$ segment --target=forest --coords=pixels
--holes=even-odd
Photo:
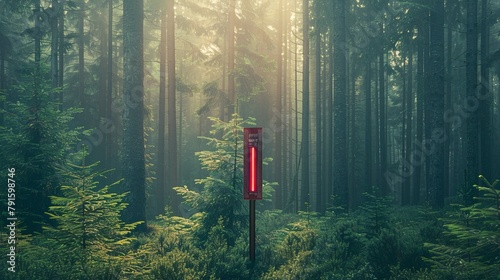
[[[48,0],[0,0],[0,237],[1,279],[399,279],[500,280],[500,135],[500,0]],[[262,200],[244,200],[245,179],[244,128],[262,127]],[[253,202],[256,210],[255,261],[249,253]]]

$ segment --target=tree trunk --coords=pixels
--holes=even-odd
[[[81,124],[88,127],[89,109],[86,105],[85,90],[85,66],[84,41],[84,37],[85,35],[84,30],[85,8],[85,0],[80,0],[79,4],[79,8],[78,27],[78,36],[77,40],[78,48],[78,94],[79,105],[83,110]]]
[[[0,92],[4,93],[4,97],[0,99],[0,126],[4,126],[5,125],[4,120],[4,115],[3,111],[5,106],[4,103],[4,99],[7,99],[6,84],[6,76],[5,67],[6,69],[5,63],[7,55],[6,52],[6,45],[2,44],[1,46],[0,44]]]
[[[387,144],[386,111],[386,105],[385,82],[385,66],[384,61],[385,49],[381,47],[378,59],[379,59],[379,69],[378,73],[379,83],[379,97],[379,113],[380,111],[379,120],[379,134],[380,140],[379,144],[380,160],[380,180],[379,185],[380,190],[383,195],[389,195],[390,191],[389,187],[386,180],[385,176],[387,172]],[[384,36],[384,23],[382,22],[379,24],[381,36]]]
[[[306,211],[309,204],[309,182],[310,184],[309,176],[310,171],[309,164],[310,164],[309,157],[310,152],[309,149],[309,138],[310,133],[309,120],[310,113],[309,96],[309,0],[303,0],[303,71],[302,92],[303,96],[302,101],[302,131],[301,152],[302,160],[301,193],[299,210]]]
[[[123,87],[123,96],[125,103],[123,115],[123,120],[124,134],[122,148],[122,170],[125,190],[130,191],[128,202],[129,200],[129,204],[126,210],[126,220],[129,222],[146,221],[145,204],[146,204],[145,189],[145,159],[144,136],[144,89],[143,82],[144,72],[143,49],[143,0],[123,0],[123,42],[124,46]],[[139,231],[146,231],[146,222],[135,228]]]
[[[297,211],[299,208],[299,186],[298,179],[300,167],[299,162],[300,157],[299,146],[299,138],[298,134],[299,130],[298,96],[298,41],[297,36],[294,36],[294,109],[295,131],[294,129],[295,138],[294,136],[295,142],[294,148],[295,156],[295,167],[293,171],[293,190],[291,193],[293,203],[294,211]],[[297,10],[297,3],[298,2],[294,1],[294,10]],[[295,28],[298,28],[296,21],[295,22]]]
[[[347,87],[348,96],[348,108],[349,112],[348,114],[347,137],[347,142],[349,154],[348,165],[348,209],[353,209],[354,205],[356,204],[359,197],[357,192],[358,190],[356,183],[355,169],[356,169],[355,165],[356,149],[357,149],[356,142],[356,131],[355,127],[356,121],[356,80],[357,78],[355,73],[356,67],[353,60],[353,56],[351,54],[350,59],[350,63],[347,64],[347,73],[350,73],[350,78],[348,75],[347,79],[350,86]]]
[[[446,34],[447,38],[446,43],[447,44],[446,51],[446,60],[445,103],[445,112],[452,112],[452,107],[453,93],[452,89],[453,73],[452,75],[453,63],[452,51],[453,47],[453,39],[452,35],[453,29],[451,25],[454,20],[451,15],[447,15],[447,29]],[[455,151],[450,146],[455,144],[455,142],[459,140],[454,139],[453,132],[451,128],[451,124],[449,121],[445,121],[445,134],[450,137],[449,144],[444,146],[444,164],[445,168],[444,179],[444,193],[445,197],[451,196],[451,187],[454,176],[455,162],[450,160]],[[446,8],[449,14],[452,10],[451,1],[447,0],[446,3]]]
[[[108,63],[107,56],[108,45],[107,38],[108,40],[106,24],[105,20],[103,20],[98,22],[100,40],[99,53],[100,53],[99,62],[98,88],[99,98],[99,111],[98,113],[99,121],[101,121],[105,118],[107,114],[106,110],[107,104],[107,94],[108,96],[107,87],[107,83],[108,79],[107,76],[108,70],[107,61]],[[100,160],[106,161],[106,145],[104,141],[104,145],[99,145],[98,149],[100,150]]]
[[[477,94],[477,82],[478,78],[477,67],[478,60],[477,55],[477,45],[478,41],[477,30],[477,8],[478,2],[473,0],[467,0],[467,22],[466,45],[466,77],[467,107],[469,107],[474,100],[477,101],[476,92]],[[470,114],[466,121],[466,136],[465,147],[467,168],[466,166],[468,182],[466,186],[470,191],[466,199],[466,204],[469,205],[473,203],[473,198],[476,192],[473,184],[479,183],[478,181],[479,169],[479,160],[478,151],[480,153],[478,136],[480,131],[479,116],[478,110],[471,110],[475,108],[467,108]]]
[[[316,197],[315,212],[322,213],[323,211],[321,203],[322,193],[321,189],[322,185],[322,151],[321,144],[322,146],[321,135],[322,131],[321,114],[321,102],[323,102],[321,96],[321,30],[319,24],[319,14],[320,12],[319,5],[316,1],[316,13],[315,26],[316,30],[315,35],[315,91],[316,98],[315,102],[316,124],[316,188]]]
[[[328,119],[327,123],[328,131],[327,156],[327,186],[326,197],[327,195],[326,204],[327,209],[333,205],[333,198],[334,192],[333,188],[334,178],[334,169],[333,150],[334,140],[333,131],[334,133],[333,124],[333,102],[334,98],[333,94],[334,90],[333,79],[334,65],[334,61],[333,44],[334,40],[333,31],[333,22],[330,29],[329,38],[329,51],[329,64],[328,87],[328,104],[327,102],[328,110]],[[333,0],[331,6],[334,13]]]
[[[0,126],[5,126],[5,118],[3,110],[5,110],[5,101],[10,99],[9,93],[5,90],[7,90],[7,84],[6,67],[7,53],[12,47],[10,43],[6,37],[6,34],[2,34],[0,31],[0,41],[5,42],[0,45],[0,90],[3,94],[3,98],[0,98]],[[5,16],[7,15],[7,10],[4,5],[0,11],[0,15]]]
[[[53,95],[55,101],[57,98],[56,89],[58,86],[58,56],[59,42],[58,37],[59,33],[58,24],[58,0],[51,0],[52,9],[49,15],[50,26],[51,32],[51,84],[53,91],[54,89]]]
[[[422,38],[418,43],[417,73],[417,106],[416,121],[416,143],[422,143],[423,139],[424,126],[424,111],[424,83],[426,82],[424,78],[424,61],[425,43]],[[413,179],[412,204],[417,206],[420,202],[420,192],[421,188],[422,166],[425,159],[423,154],[417,151],[416,145],[413,145],[413,149],[415,153],[412,152],[410,161],[415,167]],[[423,25],[425,26],[419,29],[419,33],[423,33],[425,34],[424,30],[427,25]]]
[[[333,169],[328,168],[327,164],[328,160],[326,154],[328,150],[328,129],[327,125],[328,121],[328,110],[330,110],[327,105],[329,101],[327,96],[328,92],[327,86],[329,77],[328,79],[329,72],[328,68],[329,57],[328,48],[323,47],[322,53],[323,60],[322,83],[322,99],[321,106],[322,114],[321,112],[322,120],[322,143],[321,147],[322,151],[322,163],[321,170],[322,174],[321,178],[321,202],[322,212],[323,214],[326,210],[328,187],[327,188],[328,180],[327,174]],[[326,40],[328,40],[329,35],[325,34],[323,38],[325,41],[322,43],[326,44]]]
[[[407,98],[402,102],[406,102],[406,145],[404,158],[405,162],[409,163],[410,161],[413,133],[412,129],[413,119],[413,102],[414,98],[413,91],[413,39],[410,42],[410,48],[408,58],[408,73]],[[413,167],[410,162],[410,166],[405,166],[403,170],[404,171],[403,175],[402,196],[402,205],[409,205],[411,202],[411,169],[415,168]]]
[[[36,63],[35,68],[37,68],[37,73],[35,74],[39,74],[41,50],[40,47],[40,42],[42,38],[42,32],[40,29],[40,19],[39,14],[41,13],[40,6],[40,0],[35,0],[35,10],[33,11],[35,15],[35,65]]]
[[[364,79],[365,103],[365,180],[366,184],[363,192],[369,192],[373,186],[372,177],[372,127],[372,112],[371,81],[372,80],[371,75],[371,57],[368,57],[365,68],[366,73]]]
[[[491,155],[492,151],[491,148],[492,130],[491,125],[492,95],[489,91],[490,87],[488,62],[489,58],[489,24],[488,20],[490,11],[488,8],[488,0],[481,0],[481,7],[482,18],[481,23],[481,46],[480,44],[481,52],[481,83],[479,99],[480,99],[480,106],[479,110],[480,114],[480,137],[481,157],[479,161],[480,165],[479,172],[487,178],[492,181],[491,174],[492,159]]]
[[[36,217],[36,219],[43,219],[45,211],[47,211],[50,202],[49,195],[51,195],[43,179],[44,169],[46,172],[46,167],[42,166],[45,162],[38,159],[42,157],[41,143],[43,139],[40,111],[42,107],[42,101],[43,97],[41,94],[42,83],[41,60],[41,39],[42,35],[40,17],[41,9],[39,0],[35,0],[34,4],[35,26],[34,36],[35,46],[35,64],[33,86],[33,92],[30,96],[29,107],[29,119],[27,135],[31,148],[25,151],[25,156],[28,161],[31,161],[32,167],[32,171],[29,173],[32,184],[25,186],[21,186],[21,192],[27,195],[22,197],[25,203],[19,203],[22,207],[20,213],[30,213],[30,217]],[[34,223],[32,218],[27,221],[27,231],[30,233],[41,230],[41,225],[38,221]]]
[[[167,167],[169,172],[169,177],[170,203],[174,215],[180,215],[180,199],[173,187],[178,186],[178,160],[177,137],[177,126],[176,103],[176,85],[175,62],[176,64],[175,55],[175,19],[174,0],[167,0],[167,48],[168,82],[168,108],[167,112],[168,124],[168,163]]]
[[[406,170],[406,166],[404,165],[404,161],[406,158],[406,147],[407,139],[405,138],[407,131],[407,117],[406,110],[408,109],[406,100],[408,95],[407,88],[407,79],[406,75],[407,71],[406,57],[406,53],[403,53],[403,66],[402,77],[403,81],[402,92],[402,99],[401,103],[402,109],[401,113],[402,119],[401,127],[402,125],[401,134],[402,143],[401,148],[401,157],[400,155],[401,163],[401,194],[400,192],[401,205],[406,205],[405,196],[405,190],[406,178],[404,174]]]
[[[160,64],[159,97],[159,110],[158,121],[159,125],[158,130],[158,149],[157,151],[158,155],[157,170],[158,174],[156,198],[157,208],[157,214],[163,213],[165,206],[165,190],[166,184],[165,175],[166,171],[165,164],[165,132],[166,122],[165,124],[166,112],[165,104],[166,100],[166,49],[167,17],[166,6],[161,10],[160,50]]]
[[[427,9],[427,15],[428,23],[425,27],[423,35],[425,37],[424,62],[424,68],[423,73],[424,77],[423,94],[423,102],[424,114],[424,140],[418,143],[424,148],[424,142],[428,139],[432,132],[429,123],[431,116],[431,110],[429,110],[430,102],[430,97],[431,87],[429,83],[430,77],[433,70],[431,66],[430,55],[430,9]],[[430,181],[430,164],[429,157],[423,152],[422,148],[420,154],[425,158],[424,179],[424,194],[425,202],[431,204],[430,197],[429,198],[430,191],[429,187],[430,185],[429,179]]]
[[[58,96],[58,101],[60,104],[60,110],[62,111],[64,107],[64,96],[63,92],[64,78],[64,25],[64,1],[59,2],[59,6],[58,21],[59,19],[58,28],[59,28],[58,33],[58,40],[59,38],[58,46],[59,50],[58,51],[58,64],[59,62],[58,70],[59,68],[58,75],[58,86],[60,89]]]
[[[374,160],[375,164],[372,168],[372,172],[375,171],[373,182],[376,187],[380,188],[380,182],[382,177],[380,173],[380,120],[379,116],[380,108],[379,96],[380,90],[379,91],[380,86],[379,72],[378,70],[374,71],[375,89],[373,98],[375,106],[373,116],[374,114],[374,123],[375,121],[374,128],[375,126],[373,141],[374,139],[373,147],[375,147]],[[376,56],[375,63],[375,68],[379,69],[378,68],[378,56]]]
[[[113,0],[108,0],[108,39],[107,62],[107,86],[106,95],[105,122],[113,123],[112,111],[113,93]],[[105,134],[106,155],[107,167],[110,169],[115,168],[114,159],[117,156],[114,152],[114,136],[113,131]]]
[[[444,139],[448,136],[444,134],[444,88],[444,0],[436,0],[430,14],[430,60],[431,74],[429,78],[430,90],[429,103],[426,104],[426,110],[429,110],[430,119],[425,121],[430,127],[431,134],[426,135],[426,139],[431,141],[431,145],[435,150],[429,156],[429,165],[428,186],[431,205],[436,208],[442,208],[444,205],[444,171],[446,167],[444,165],[444,145],[448,145],[449,142]]]
[[[282,71],[283,67],[283,60],[282,56],[283,50],[283,28],[282,11],[283,9],[282,0],[280,0],[278,4],[278,29],[277,60],[277,67],[276,92],[277,90],[276,103],[277,110],[276,114],[280,117],[277,117],[274,124],[275,134],[275,143],[274,147],[275,153],[275,169],[274,173],[276,182],[278,182],[278,186],[276,187],[274,199],[276,209],[282,209],[282,190],[283,186],[282,173],[282,154],[283,144],[282,137],[283,129],[282,98],[282,79],[283,75]]]
[[[231,119],[233,114],[235,113],[236,106],[235,79],[234,66],[235,68],[235,19],[236,17],[235,12],[236,0],[230,0],[229,8],[228,21],[228,95],[229,99],[228,114],[228,119]]]
[[[340,201],[336,204],[348,212],[348,173],[347,169],[348,159],[347,155],[348,151],[347,140],[347,83],[346,64],[347,54],[345,16],[345,11],[346,7],[345,0],[336,0],[334,3],[335,7],[334,14],[335,23],[333,27],[334,37],[334,109],[334,153],[333,151],[334,161],[333,167],[334,179],[333,184],[335,193]]]
[[[285,193],[289,193],[289,188],[292,166],[292,158],[291,154],[292,140],[289,127],[291,123],[291,102],[289,94],[288,77],[289,73],[288,56],[288,17],[289,13],[287,4],[284,4],[283,8],[285,12],[283,18],[283,26],[282,32],[284,36],[283,49],[283,113],[283,135],[284,139],[283,143],[284,147],[282,154],[283,160],[283,171],[281,191],[281,209],[285,209],[286,197]]]

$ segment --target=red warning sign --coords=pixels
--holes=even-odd
[[[244,128],[244,189],[243,191],[245,200],[258,200],[262,199],[262,128]]]

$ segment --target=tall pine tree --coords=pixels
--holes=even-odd
[[[129,205],[125,213],[126,220],[130,222],[146,221],[145,167],[144,126],[144,90],[143,81],[144,73],[143,50],[143,0],[124,0],[123,5],[123,46],[124,50],[123,89],[124,108],[123,115],[123,128],[124,132],[122,148],[122,168],[125,190],[130,191],[129,200]],[[142,231],[146,230],[146,222],[137,227],[137,230]]]

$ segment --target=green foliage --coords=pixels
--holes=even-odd
[[[273,261],[274,266],[268,272],[263,275],[262,279],[304,279],[313,278],[312,275],[317,268],[314,265],[313,253],[318,237],[316,225],[317,220],[315,218],[309,219],[299,219],[298,221],[290,223],[286,228],[280,230],[281,235],[284,236],[281,242],[277,244],[275,248],[276,254]]]
[[[400,254],[398,240],[396,233],[392,230],[388,229],[382,229],[379,233],[379,235],[374,237],[369,240],[367,247],[367,251],[368,255],[367,258],[374,268],[375,272],[375,275],[379,278],[389,275],[389,270],[390,266],[394,266],[398,263],[399,255]]]
[[[263,275],[262,279],[314,279],[310,276],[309,271],[313,265],[312,259],[312,255],[310,251],[306,251],[304,252],[300,252],[293,258],[287,261],[287,263],[275,270],[272,268],[270,271]]]
[[[381,233],[382,229],[386,228],[389,224],[389,218],[391,210],[392,200],[394,200],[390,197],[381,196],[377,188],[373,187],[370,193],[366,192],[362,194],[365,196],[366,201],[360,208],[362,211],[365,227],[368,231],[367,234],[371,236],[376,236]]]
[[[77,144],[79,129],[69,130],[69,124],[73,117],[80,110],[74,109],[68,109],[63,112],[59,111],[59,104],[53,101],[53,90],[45,79],[39,77],[47,73],[46,65],[41,64],[38,77],[34,68],[25,71],[30,73],[21,77],[18,84],[12,88],[11,95],[17,96],[5,104],[5,126],[0,128],[0,166],[2,170],[10,168],[16,168],[16,181],[22,195],[17,198],[19,205],[17,212],[24,220],[30,232],[40,229],[38,222],[47,221],[44,213],[48,208],[50,201],[49,196],[57,193],[60,176],[55,167],[65,162],[67,153]]]
[[[200,242],[206,241],[212,228],[222,223],[225,235],[230,246],[234,245],[236,240],[240,236],[244,226],[247,222],[246,209],[242,201],[243,169],[243,127],[255,125],[254,119],[243,120],[236,115],[228,123],[212,117],[213,124],[211,132],[214,137],[200,137],[208,142],[213,150],[197,152],[196,154],[199,158],[203,169],[209,172],[209,177],[196,180],[196,184],[204,186],[200,192],[183,187],[174,188],[184,199],[187,204],[201,213],[200,226],[196,228],[195,234]],[[272,184],[264,182],[264,191],[265,199],[269,199],[272,191]],[[264,164],[268,163],[270,159],[265,159]],[[216,137],[217,135],[221,135],[220,139]]]
[[[424,246],[424,241],[431,237],[423,235],[434,230],[427,229],[434,226],[428,219],[431,214],[424,208],[396,208],[391,205],[391,199],[372,195],[364,206],[354,212],[338,214],[334,212],[328,212],[323,216],[310,212],[301,212],[298,216],[284,217],[284,221],[289,221],[288,225],[282,225],[282,216],[272,212],[264,212],[264,219],[275,220],[274,224],[263,221],[262,227],[270,227],[271,230],[262,229],[263,233],[259,259],[268,266],[259,267],[262,279],[387,279],[395,275],[409,279],[414,276],[420,279],[435,279],[420,258],[429,255]],[[376,217],[380,220],[378,231],[375,231],[374,222],[367,221]]]
[[[202,252],[202,258],[210,279],[247,279],[249,274],[247,267],[247,258],[245,257],[248,253],[247,242],[248,238],[244,239],[241,237],[234,241],[234,245],[230,244],[232,236],[227,234],[227,229],[223,227],[224,222],[221,218],[216,226],[212,227],[207,240],[205,244],[206,246]]]
[[[176,240],[178,240],[174,243],[182,243],[183,239],[191,240],[190,236],[191,237],[199,222],[199,219],[197,219],[197,214],[188,219],[181,217],[172,215],[168,211],[167,215],[159,215],[157,219],[158,219],[163,230],[162,234],[171,236]],[[160,235],[160,244],[162,244],[159,251],[160,253],[165,251],[169,249],[168,243],[165,243],[166,248],[164,248],[164,243],[162,240],[162,235]]]
[[[444,224],[443,234],[445,238],[442,238],[439,243],[427,243],[426,245],[432,253],[432,257],[424,259],[432,265],[433,270],[437,272],[444,277],[454,279],[496,279],[500,271],[500,191],[500,185],[498,180],[492,183],[482,176],[479,176],[485,186],[474,185],[480,195],[474,198],[476,202],[470,206],[458,205],[454,205],[454,210],[449,212],[447,217],[443,218]]]
[[[247,254],[246,240],[238,238],[233,246],[228,245],[227,232],[223,227],[222,218],[209,232],[208,239],[204,242],[202,247],[196,245],[193,228],[199,226],[200,220],[198,216],[187,219],[168,215],[161,215],[153,225],[153,231],[151,235],[138,239],[139,244],[132,254],[136,259],[141,259],[141,263],[149,265],[140,267],[133,273],[137,278],[162,279],[248,279],[249,272],[246,268],[246,257],[242,257]]]
[[[442,278],[435,275],[431,273],[432,272],[428,269],[410,270],[412,269],[402,269],[399,267],[392,267],[391,273],[391,277],[388,279],[395,280],[441,280]]]
[[[119,181],[96,190],[98,183],[96,178],[105,176],[106,172],[93,172],[99,163],[95,163],[88,166],[79,166],[68,163],[65,172],[70,181],[70,185],[60,187],[64,196],[51,196],[52,205],[47,214],[58,223],[56,227],[45,226],[46,233],[69,251],[81,257],[82,264],[85,264],[94,253],[106,255],[113,251],[116,247],[130,242],[130,238],[124,237],[139,223],[127,224],[120,220],[120,215],[127,205],[123,200],[127,193],[119,194],[109,192],[109,188],[120,183]]]
[[[285,230],[286,235],[284,239],[278,247],[278,256],[285,260],[289,260],[293,259],[303,252],[307,252],[312,253],[312,251],[316,245],[316,242],[318,237],[317,230],[311,226],[311,223],[302,219],[298,221],[289,225]]]
[[[496,205],[498,198],[498,183],[485,182],[484,187],[476,186],[485,195],[478,197],[476,205],[462,209],[462,216],[448,214],[443,225],[436,221],[441,214],[422,207],[409,207],[397,208],[374,195],[367,202],[365,206],[354,212],[337,214],[331,211],[322,216],[312,212],[301,212],[297,215],[284,214],[280,211],[266,211],[258,214],[257,239],[257,262],[252,270],[247,259],[248,248],[246,228],[242,227],[237,237],[231,235],[234,231],[228,229],[223,216],[209,229],[205,240],[200,238],[206,213],[198,212],[188,218],[173,216],[169,213],[160,216],[150,226],[151,232],[131,239],[120,234],[120,227],[110,227],[109,232],[117,233],[112,237],[104,235],[107,231],[103,224],[94,219],[92,224],[101,228],[98,234],[88,230],[88,239],[95,234],[95,243],[89,242],[87,254],[81,249],[82,223],[76,217],[84,205],[78,201],[97,202],[99,197],[106,197],[107,192],[94,191],[85,196],[82,186],[96,186],[91,183],[83,184],[83,179],[103,175],[98,172],[91,172],[90,167],[69,166],[73,188],[65,188],[65,198],[54,199],[57,204],[51,207],[53,217],[58,213],[57,226],[46,229],[44,234],[25,239],[20,247],[19,275],[28,279],[260,279],[479,279],[494,279],[498,268],[497,249],[498,210]],[[191,203],[202,202],[201,194],[186,188],[178,188]],[[124,224],[114,215],[105,215],[103,219],[111,219],[108,224]],[[366,220],[380,217],[378,229]],[[109,204],[118,211],[124,207],[118,202]],[[425,242],[439,242],[439,244],[423,246]],[[462,227],[468,220],[469,228]],[[470,262],[464,256],[471,256]]]
[[[397,265],[400,269],[419,270],[417,269],[429,268],[427,264],[423,262],[422,257],[425,256],[429,256],[429,252],[424,247],[424,243],[434,238],[434,232],[440,230],[441,228],[440,224],[436,222],[436,214],[432,212],[430,208],[418,207],[401,207],[394,209],[395,213],[392,215],[394,219],[391,226],[397,239],[398,245],[398,255]]]
[[[322,270],[331,272],[331,275],[348,275],[356,271],[365,275],[369,275],[366,270],[365,252],[366,250],[366,235],[358,216],[354,215],[350,216],[345,214],[339,215],[335,215],[331,212],[327,212],[327,216],[321,218],[319,238],[319,243],[322,245],[317,247],[317,256],[320,261]]]
[[[47,225],[43,227],[44,232],[36,235],[31,243],[25,247],[21,256],[22,264],[21,278],[32,279],[120,279],[123,255],[116,252],[118,248],[130,243],[132,238],[127,236],[138,223],[126,224],[121,220],[120,215],[127,204],[123,202],[124,194],[109,193],[109,185],[98,189],[96,177],[104,176],[106,172],[93,172],[98,163],[87,166],[79,166],[68,164],[63,173],[68,185],[61,187],[62,196],[51,196],[52,205],[47,213],[54,222],[55,226]]]
[[[153,262],[152,275],[155,279],[161,280],[159,279],[180,279],[193,280],[202,279],[205,272],[202,270],[198,270],[196,259],[190,252],[180,250],[176,248],[168,253]]]
[[[405,271],[412,272],[416,270],[427,268],[426,264],[420,259],[424,256],[428,256],[428,251],[423,247],[426,240],[432,239],[432,233],[440,228],[434,221],[436,220],[429,208],[397,207],[391,206],[391,198],[387,197],[378,197],[372,196],[360,210],[358,214],[367,230],[367,239],[365,243],[366,260],[370,263],[374,276],[378,279],[387,278],[392,275]],[[372,222],[366,222],[372,218]],[[371,212],[366,210],[371,208]],[[378,227],[374,226],[378,223]]]
[[[205,272],[199,266],[200,253],[199,249],[193,246],[192,238],[193,230],[198,220],[194,219],[188,219],[181,217],[171,215],[168,211],[166,215],[160,215],[157,220],[157,224],[152,236],[150,236],[149,248],[146,252],[151,260],[151,275],[156,279],[201,279]]]

